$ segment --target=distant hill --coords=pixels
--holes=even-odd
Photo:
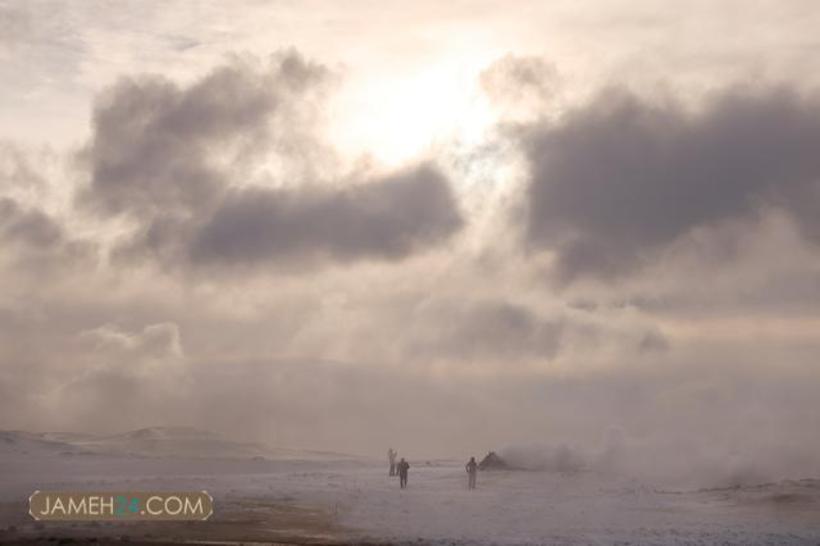
[[[101,435],[82,433],[36,433],[21,431],[0,431],[0,455],[34,455],[38,456],[59,455],[118,455],[122,456],[228,458],[248,459],[248,458],[317,460],[326,459],[356,459],[357,457],[343,454],[317,451],[275,448],[260,443],[240,442],[227,439],[216,433],[191,427],[149,427],[119,434]]]
[[[46,434],[38,433],[31,433],[23,431],[0,431],[0,455],[10,455],[14,454],[25,455],[51,455],[67,453],[77,453],[81,450],[70,443],[56,439],[49,438]]]

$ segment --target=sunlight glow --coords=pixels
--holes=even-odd
[[[396,167],[418,157],[446,142],[468,143],[477,139],[493,121],[493,111],[477,84],[477,76],[493,59],[484,57],[464,58],[450,57],[416,71],[381,74],[364,78],[354,78],[342,92],[332,115],[330,135],[333,142],[347,158],[367,157],[382,167]]]

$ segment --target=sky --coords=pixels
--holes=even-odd
[[[568,446],[580,453],[688,465],[710,472],[768,477],[819,472],[820,374],[820,70],[820,10],[813,1],[704,1],[400,2],[147,1],[135,3],[0,0],[0,428],[113,432],[154,425],[190,425],[273,445],[381,455],[389,445],[415,457],[467,456],[510,445]]]

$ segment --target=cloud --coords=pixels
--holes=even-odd
[[[58,224],[41,211],[34,209],[23,209],[14,200],[3,197],[0,201],[0,239],[7,244],[13,244],[17,243],[32,248],[45,248],[52,247],[60,243],[63,237],[62,230]]]
[[[25,38],[29,31],[30,22],[29,15],[26,11],[18,8],[13,8],[9,5],[0,5],[0,53],[2,53],[2,48],[7,48],[11,49],[20,41]]]
[[[508,54],[494,62],[480,74],[481,87],[506,120],[529,120],[536,114],[543,114],[553,100],[557,98],[560,90],[560,80],[557,69],[543,58],[535,56],[520,56]]]
[[[160,216],[116,249],[115,257],[124,261],[154,260],[167,268],[235,270],[264,265],[304,268],[330,261],[344,262],[367,259],[391,261],[401,259],[445,240],[461,228],[463,221],[454,195],[446,178],[433,165],[423,164],[409,169],[340,188],[305,187],[292,189],[276,189],[253,187],[228,191],[210,214],[203,212],[186,219],[171,215]]]
[[[331,161],[333,153],[323,147],[312,126],[321,88],[330,77],[326,68],[308,62],[294,52],[276,55],[265,70],[250,61],[237,59],[185,88],[162,78],[124,79],[102,96],[96,108],[93,138],[85,154],[91,169],[90,181],[79,201],[104,217],[125,215],[138,225],[134,234],[115,248],[115,257],[130,260],[155,260],[165,267],[245,267],[268,263],[317,264],[320,259],[346,261],[369,258],[396,260],[447,238],[461,227],[463,222],[448,180],[433,164],[425,163],[382,175],[358,175],[358,182],[337,174],[335,184],[323,182],[315,167],[323,161]],[[284,167],[260,177],[253,173],[255,167],[275,162]]]
[[[176,366],[183,360],[184,356],[179,329],[175,323],[168,322],[148,325],[140,332],[133,333],[125,331],[113,325],[106,325],[79,333],[81,339],[91,345],[92,351],[103,356],[106,366],[121,365],[118,361],[127,355],[143,363],[140,367],[151,366],[157,361],[173,362]],[[137,370],[132,364],[126,367],[132,372]]]
[[[0,266],[5,264],[34,278],[44,275],[57,275],[69,268],[80,264],[91,265],[96,251],[96,245],[90,241],[73,237],[57,219],[35,207],[23,206],[15,200],[7,197],[0,197]]]
[[[186,359],[183,350],[178,326],[172,322],[146,325],[141,331],[131,331],[109,324],[79,333],[63,354],[72,364],[70,372],[62,371],[62,378],[55,388],[50,389],[42,400],[42,411],[53,413],[58,426],[69,427],[78,422],[88,423],[99,429],[136,428],[144,419],[158,421],[163,414],[178,408],[176,400],[187,396]],[[117,412],[100,411],[105,408],[116,408]]]
[[[565,325],[563,320],[558,318],[544,318],[528,307],[501,300],[487,300],[474,302],[443,301],[421,306],[414,321],[420,325],[409,338],[405,354],[410,357],[432,359],[446,358],[471,361],[488,359],[493,362],[526,359],[549,360],[557,355]]]
[[[623,91],[605,90],[588,104],[568,113],[559,124],[532,124],[522,132],[529,174],[525,236],[529,248],[555,251],[558,277],[570,281],[582,276],[611,279],[626,275],[652,260],[677,239],[699,226],[712,226],[731,219],[751,217],[762,210],[779,207],[787,211],[811,238],[817,240],[818,224],[816,209],[820,192],[820,160],[815,143],[820,141],[820,102],[783,88],[765,91],[731,90],[711,99],[699,112],[691,113],[674,104],[654,104]]]
[[[274,123],[287,127],[298,120],[294,110],[300,101],[310,101],[309,91],[323,81],[327,74],[325,68],[310,63],[294,52],[275,55],[268,66],[258,67],[254,61],[236,58],[185,89],[160,76],[123,79],[101,96],[96,106],[93,123],[93,139],[86,151],[91,171],[90,184],[81,199],[107,213],[125,212],[140,215],[193,210],[211,205],[218,198],[236,174],[226,167],[235,168],[239,175],[244,174],[240,164],[267,147],[282,143],[276,141],[283,133]],[[286,135],[296,138],[296,131]]]
[[[82,336],[83,343],[68,354],[72,376],[49,396],[37,417],[54,426],[92,430],[124,430],[159,423],[183,423],[293,447],[303,446],[376,454],[401,431],[404,453],[422,457],[477,452],[524,444],[556,448],[517,453],[531,465],[555,471],[592,468],[677,487],[697,487],[810,476],[817,472],[817,439],[811,434],[818,379],[809,353],[791,365],[774,370],[763,365],[767,357],[710,358],[697,348],[686,357],[702,356],[700,363],[668,358],[649,367],[628,365],[591,375],[509,374],[425,374],[410,366],[367,367],[346,362],[313,359],[229,358],[194,358],[179,374],[178,354],[166,343],[147,342],[145,331],[107,327]],[[737,467],[749,469],[751,477],[736,476]],[[146,344],[160,349],[147,352]],[[621,432],[611,439],[613,428]]]
[[[190,248],[190,258],[194,264],[227,263],[242,264],[307,255],[325,255],[343,261],[367,257],[393,259],[404,257],[417,249],[446,238],[461,226],[462,220],[457,210],[455,199],[444,176],[431,165],[423,165],[414,169],[344,189],[330,191],[314,190],[278,191],[254,189],[237,192],[229,196],[212,217],[207,220],[194,236]]]
[[[518,165],[507,163],[510,140],[496,150],[493,133],[477,148],[444,146],[438,158],[386,172],[340,169],[322,136],[323,97],[335,76],[290,51],[266,61],[235,57],[198,80],[141,75],[123,79],[98,97],[75,208],[63,206],[75,180],[43,170],[44,160],[0,147],[0,414],[9,428],[112,430],[182,422],[277,444],[380,453],[401,431],[406,450],[425,456],[479,453],[513,443],[565,444],[548,461],[557,469],[591,452],[609,426],[622,428],[626,438],[611,458],[665,475],[670,453],[683,474],[691,474],[693,451],[714,449],[720,461],[734,450],[757,458],[761,448],[784,449],[771,471],[811,474],[813,467],[788,465],[789,451],[812,460],[817,441],[810,436],[818,383],[814,320],[820,271],[806,241],[815,227],[817,115],[813,100],[786,91],[728,92],[694,112],[609,90],[587,105],[559,115],[552,67],[537,59],[507,58],[488,77],[506,108],[502,120],[530,120],[519,133],[529,171],[524,235],[532,253],[521,253],[505,219]],[[683,241],[706,241],[713,255],[724,254],[726,231],[748,239],[759,211],[777,209],[791,221],[787,237],[772,229],[729,259],[705,261]],[[560,295],[544,288],[540,271],[553,255],[565,279],[622,277],[651,262],[661,263],[623,284],[579,283]],[[67,276],[61,267],[79,235],[96,238],[116,258],[93,267],[87,260]],[[465,177],[458,193],[446,175],[447,162]],[[320,272],[308,275],[269,275],[294,268]],[[6,269],[7,260],[39,267]],[[46,283],[31,271],[54,272]],[[744,320],[722,322],[729,313]]]

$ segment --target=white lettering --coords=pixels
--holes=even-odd
[[[162,508],[156,509],[151,508],[154,501],[161,502],[161,497],[157,496],[152,496],[147,499],[146,504],[146,509],[150,515],[157,515],[162,513]]]
[[[202,503],[202,498],[201,496],[197,498],[195,505],[192,503],[190,498],[186,497],[185,500],[185,514],[204,514],[204,509]]]
[[[66,511],[63,503],[59,497],[57,497],[56,501],[55,499],[54,505],[51,511],[52,515],[59,511],[64,515],[66,514]]]
[[[68,506],[68,514],[84,514],[87,509],[86,503],[87,499],[83,497],[79,502],[75,501],[74,497],[69,497]]]
[[[100,507],[101,513],[108,513],[109,515],[113,514],[114,505],[114,501],[113,497],[108,497],[108,501],[106,502],[104,497],[100,497]]]
[[[165,501],[165,511],[170,515],[177,515],[183,510],[183,505],[182,501],[179,497],[175,496],[170,496]],[[171,501],[175,501],[177,503],[177,507],[175,510],[171,509],[169,505]]]

